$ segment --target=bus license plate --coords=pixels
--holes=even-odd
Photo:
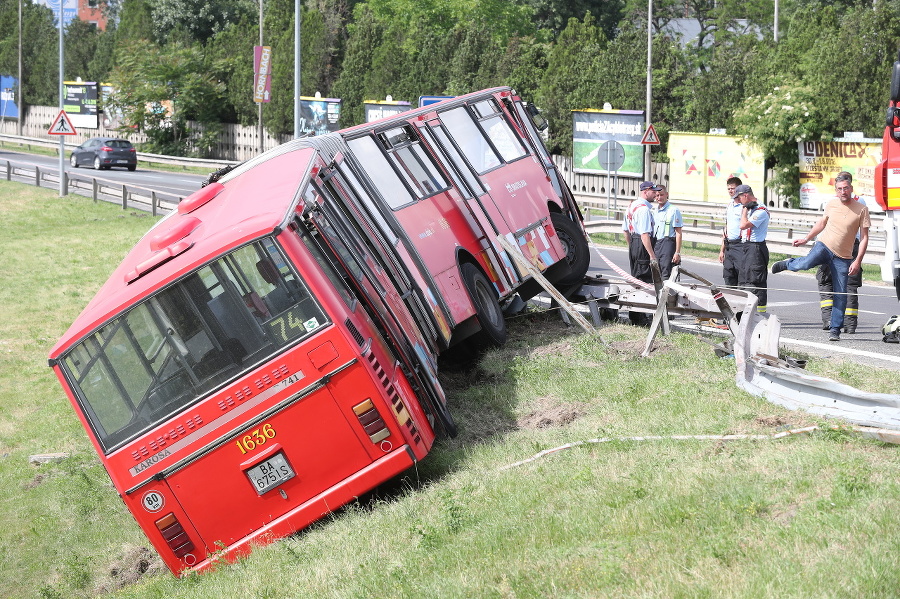
[[[295,476],[294,472],[282,453],[279,453],[245,472],[257,493],[261,495],[276,487]]]

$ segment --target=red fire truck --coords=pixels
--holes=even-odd
[[[199,570],[250,551],[251,546],[292,533],[425,458],[439,433],[457,432],[437,375],[436,358],[449,347],[473,337],[499,345],[506,339],[503,304],[538,292],[535,280],[519,270],[497,240],[502,234],[557,287],[579,284],[589,264],[588,246],[576,205],[538,137],[539,116],[507,87],[479,92],[333,134],[290,142],[211,179],[208,185],[183,201],[139,241],[50,353],[51,365],[124,502],[172,572]]]
[[[875,178],[876,201],[885,211],[884,223],[886,238],[885,257],[881,264],[882,276],[883,280],[893,283],[900,300],[900,221],[900,160],[900,58],[893,63],[889,106],[887,110],[886,127],[883,135],[882,160],[876,167]]]

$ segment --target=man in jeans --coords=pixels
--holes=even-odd
[[[774,263],[770,272],[774,274],[787,270],[796,271],[807,270],[823,264],[829,266],[833,283],[834,297],[830,325],[829,341],[839,341],[847,300],[847,277],[860,271],[868,243],[868,232],[871,224],[868,210],[865,205],[853,200],[852,185],[847,175],[839,175],[835,182],[836,197],[829,201],[825,208],[824,215],[813,227],[806,237],[793,241],[794,246],[804,245],[821,233],[807,257],[789,259]],[[853,250],[857,232],[860,236],[858,256],[853,257]]]
[[[855,334],[858,322],[859,304],[858,290],[862,285],[862,269],[854,275],[848,276],[847,289],[847,303],[843,328],[844,333]],[[833,305],[833,288],[830,269],[827,265],[820,265],[816,272],[820,296],[820,303],[823,326],[823,330],[830,330],[831,313]],[[859,240],[859,234],[857,234],[853,252],[854,259],[858,256]],[[845,175],[852,185],[852,174],[846,171],[841,171],[837,176]],[[854,195],[852,200],[867,204],[864,200],[858,196]]]

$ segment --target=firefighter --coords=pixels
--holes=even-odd
[[[681,255],[683,219],[680,210],[668,201],[669,194],[666,187],[662,185],[658,185],[659,190],[656,196],[657,205],[654,209],[654,221],[655,225],[654,234],[656,241],[654,247],[663,280],[668,279],[674,265],[681,263]]]
[[[657,260],[655,252],[653,235],[654,231],[653,208],[652,203],[655,199],[657,193],[661,188],[648,181],[640,183],[640,195],[630,205],[626,213],[623,225],[623,230],[629,245],[629,258],[631,275],[639,280],[649,283],[653,282],[651,266],[651,262]],[[638,325],[644,325],[649,324],[650,318],[648,314],[633,311],[629,311],[629,318],[632,323]]]
[[[844,312],[844,321],[843,332],[850,334],[855,334],[858,322],[858,315],[859,303],[858,290],[862,285],[862,270],[848,277],[847,284],[847,306]],[[819,288],[821,313],[824,330],[830,330],[831,312],[833,305],[833,287],[830,269],[827,265],[820,265],[817,270],[816,276]],[[852,183],[852,174],[846,171],[841,171],[836,177]],[[852,256],[854,260],[858,255],[860,234],[858,232],[854,243]],[[853,195],[851,200],[866,204],[859,196]]]
[[[765,206],[758,204],[751,187],[747,185],[741,185],[736,188],[732,199],[738,200],[742,205],[740,224],[740,245],[744,248],[741,262],[739,266],[738,288],[753,292],[758,298],[757,312],[765,313],[767,309],[767,283],[769,252],[766,243],[766,239],[770,216]]]
[[[725,286],[736,288],[738,284],[738,274],[739,266],[743,261],[744,247],[740,245],[740,218],[743,207],[741,203],[733,199],[736,188],[743,184],[739,177],[731,177],[726,181],[728,195],[733,201],[726,209],[725,224],[722,243],[719,255],[719,262],[723,264],[723,278]]]

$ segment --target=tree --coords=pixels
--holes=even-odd
[[[239,22],[242,18],[258,12],[256,3],[250,0],[155,0],[151,8],[154,39],[159,43],[164,43],[172,39],[182,38],[185,43],[197,42],[204,43],[216,33],[225,29],[229,24]]]
[[[590,98],[593,94],[592,89],[602,89],[606,81],[595,79],[594,63],[605,50],[608,42],[592,15],[587,14],[582,21],[572,18],[550,51],[547,60],[547,71],[543,79],[537,104],[543,109],[550,126],[549,146],[552,152],[571,153],[572,133],[571,109],[590,108]]]
[[[23,34],[22,38],[23,72],[22,80],[23,99],[25,104],[54,106],[58,105],[59,91],[58,30],[55,25],[55,18],[53,13],[48,7],[25,0],[23,4]],[[6,74],[18,72],[18,5],[13,2],[7,2],[0,5],[0,68]]]
[[[776,86],[767,94],[748,97],[734,116],[735,124],[748,142],[761,150],[766,159],[774,164],[774,178],[767,184],[783,196],[791,198],[794,204],[798,204],[799,189],[798,142],[828,139],[833,137],[826,124],[830,119],[826,110],[822,109],[816,94],[810,86],[795,83]]]
[[[150,140],[146,146],[146,150],[175,155],[198,154],[206,156],[221,127],[220,109],[224,93],[224,85],[215,79],[214,73],[218,70],[218,65],[208,58],[201,48],[170,44],[161,48],[144,39],[136,42],[120,53],[120,60],[111,77],[114,88],[109,104],[121,110],[127,125],[142,129]],[[187,120],[197,121],[203,128],[202,133],[191,138],[187,126]]]

